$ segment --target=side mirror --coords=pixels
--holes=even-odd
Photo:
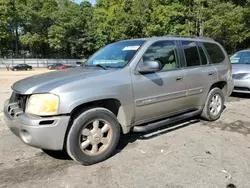
[[[158,61],[143,61],[139,68],[138,67],[138,72],[142,74],[151,73],[153,73],[161,70],[162,66]]]

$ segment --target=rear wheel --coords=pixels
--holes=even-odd
[[[75,118],[71,128],[70,129],[67,138],[67,144],[66,148],[69,155],[72,159],[85,165],[88,165],[100,162],[108,158],[112,155],[116,148],[119,141],[120,135],[120,126],[114,114],[108,110],[103,108],[92,108],[86,111],[85,111]]]
[[[203,110],[201,117],[206,120],[209,121],[215,121],[220,118],[221,114],[222,114],[224,107],[224,95],[221,89],[217,88],[213,88],[209,93]]]

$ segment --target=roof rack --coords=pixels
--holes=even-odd
[[[192,36],[178,35],[166,35],[166,37],[174,37],[187,38],[193,38],[200,39],[213,40],[214,42],[214,39],[208,37],[200,36]]]

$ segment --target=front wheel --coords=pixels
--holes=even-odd
[[[116,148],[118,144],[120,136],[120,126],[115,115],[110,111],[104,108],[92,108],[83,112],[75,118],[71,127],[68,134],[67,139],[66,148],[69,155],[72,159],[84,165],[89,165],[97,163],[102,161],[108,158],[112,155]]]
[[[201,117],[206,120],[209,121],[215,121],[220,118],[221,115],[223,111],[224,107],[224,103],[225,99],[224,100],[224,95],[221,89],[217,88],[213,88],[209,93],[207,97],[206,101]]]

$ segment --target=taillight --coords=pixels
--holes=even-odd
[[[230,62],[230,70],[232,73],[232,64]]]

